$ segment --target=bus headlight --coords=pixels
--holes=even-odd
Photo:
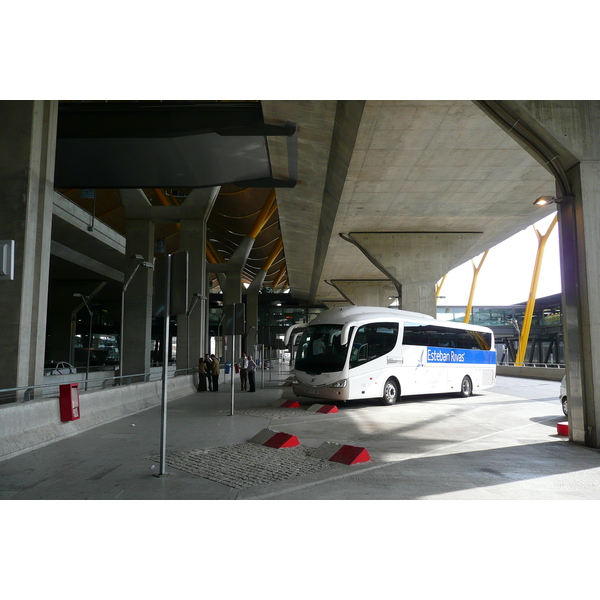
[[[330,385],[329,387],[334,388],[343,388],[347,386],[347,379],[342,379]]]

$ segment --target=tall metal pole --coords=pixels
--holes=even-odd
[[[165,298],[164,321],[163,344],[163,359],[162,382],[162,405],[161,428],[160,457],[160,467],[159,476],[166,474],[166,436],[167,414],[167,388],[169,345],[170,298],[171,260],[171,255],[166,255]]]
[[[234,402],[235,396],[234,373],[234,366],[236,355],[236,330],[237,304],[233,304],[232,307],[233,318],[232,331],[232,339],[231,343],[232,351],[231,365],[230,369],[231,377],[231,388],[230,392],[231,398],[231,416],[235,415],[234,414]]]
[[[88,309],[90,321],[89,327],[88,342],[87,365],[86,366],[86,379],[85,390],[88,390],[89,375],[90,367],[90,360],[92,344],[92,336],[93,316],[93,312],[91,308],[84,297],[84,301],[86,301],[86,305]]]
[[[261,389],[264,389],[264,382],[265,362],[265,347],[264,342],[261,347],[261,364],[262,368],[261,371]]]
[[[122,289],[121,308],[120,340],[119,341],[119,383],[122,384],[123,370],[123,354],[124,326],[125,304],[125,296],[126,286],[124,285]]]

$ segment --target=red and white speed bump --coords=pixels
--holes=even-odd
[[[557,431],[558,435],[569,437],[569,426],[568,422],[559,422],[561,423],[557,423]]]
[[[307,408],[307,412],[315,412],[325,414],[335,413],[339,412],[337,406],[331,405],[314,404]]]
[[[295,400],[290,400],[283,402],[284,403],[273,405],[280,408],[300,408],[300,405],[301,406],[299,402]]]
[[[312,454],[313,458],[317,458],[334,462],[351,465],[370,461],[370,456],[366,448],[352,446],[329,442],[325,442]]]
[[[298,446],[300,443],[297,437],[293,435],[281,432],[276,432],[269,429],[264,429],[248,441],[261,445],[273,448],[285,448]]]

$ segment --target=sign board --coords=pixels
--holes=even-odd
[[[234,318],[235,320],[235,335],[241,335],[245,334],[245,306],[242,302],[237,304],[225,305],[224,310],[223,329],[224,335],[234,335]]]
[[[187,251],[181,251],[165,257],[155,258],[154,275],[153,316],[158,317],[163,317],[165,310],[167,266],[168,259],[171,263],[170,272],[170,316],[186,314],[188,309],[188,264],[189,260]]]

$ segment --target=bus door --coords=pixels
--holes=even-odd
[[[373,398],[380,396],[379,383],[381,369],[378,369],[376,364],[369,356],[369,345],[364,339],[360,328],[355,336],[350,359],[350,397],[354,399],[365,398]]]
[[[374,398],[381,397],[387,370],[387,356],[394,351],[398,338],[398,323],[377,322],[367,324],[358,328],[353,339],[349,366],[350,370],[350,397],[357,399],[362,397],[367,398]]]

